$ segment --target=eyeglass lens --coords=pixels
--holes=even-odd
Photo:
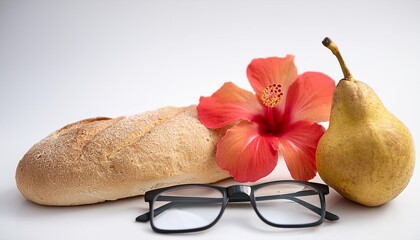
[[[223,205],[223,194],[219,190],[203,186],[193,186],[185,187],[177,188],[163,192],[155,197],[153,205],[152,213],[156,213],[154,211],[162,206],[166,208],[166,210],[153,216],[152,220],[155,227],[162,230],[185,230],[205,227],[214,222],[220,213]]]
[[[257,211],[261,214],[261,217],[272,223],[282,225],[300,225],[313,223],[319,221],[321,217],[319,209],[321,209],[321,199],[317,190],[309,186],[295,183],[276,183],[259,188],[254,191],[254,193]],[[314,211],[315,208],[319,211]]]

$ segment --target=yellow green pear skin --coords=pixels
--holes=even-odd
[[[415,149],[413,139],[408,129],[400,120],[387,110],[375,92],[363,82],[355,80],[351,77],[339,81],[334,92],[329,127],[318,143],[316,154],[316,165],[319,175],[324,182],[346,198],[366,206],[379,206],[391,200],[400,194],[406,187],[413,173],[415,162]]]

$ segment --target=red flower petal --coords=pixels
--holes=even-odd
[[[320,138],[326,130],[320,125],[305,121],[300,121],[288,127],[286,133],[279,138],[279,149],[283,156],[292,177],[297,180],[307,181],[315,177],[316,173],[315,154],[317,145]]]
[[[330,114],[332,101],[332,97],[335,86],[335,82],[327,75],[317,72],[306,72],[298,77],[296,81],[289,87],[285,108],[285,114],[289,116],[292,123],[303,120],[304,121],[319,122],[324,121],[328,121]]]
[[[285,98],[287,93],[290,85],[296,80],[297,76],[297,70],[294,64],[294,56],[288,55],[284,58],[280,58],[276,57],[261,59],[263,58],[252,60],[247,69],[247,76],[251,85],[255,92],[258,98],[259,98],[264,89],[274,83],[281,84],[281,90],[283,93]]]
[[[226,83],[210,97],[201,97],[199,104],[197,107],[198,117],[203,124],[208,128],[220,128],[235,122],[241,119],[245,119],[249,120],[253,118],[253,116],[262,112],[263,111],[262,107],[259,103],[254,94],[246,90],[239,88],[234,83],[229,82]]]
[[[267,175],[272,172],[276,165],[278,160],[278,154],[277,150],[278,141],[277,137],[269,136],[261,136],[258,132],[257,125],[246,121],[242,121],[237,125],[229,129],[217,145],[216,160],[218,166],[225,170],[228,170],[231,176],[236,180],[242,182],[255,181]]]

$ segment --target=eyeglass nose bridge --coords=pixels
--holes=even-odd
[[[227,188],[227,194],[231,202],[233,202],[246,201],[250,199],[251,193],[251,188],[250,186],[240,185],[234,185]]]

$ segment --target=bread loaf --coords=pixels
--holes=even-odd
[[[228,173],[218,168],[215,162],[215,147],[223,132],[210,130],[204,127],[198,120],[195,106],[181,108],[169,107],[128,117],[108,118],[95,118],[83,120],[66,126],[48,136],[35,145],[27,152],[19,163],[16,172],[16,180],[18,189],[28,199],[41,205],[78,205],[95,203],[140,195],[144,194],[148,190],[160,187],[185,183],[211,183],[228,177]]]

